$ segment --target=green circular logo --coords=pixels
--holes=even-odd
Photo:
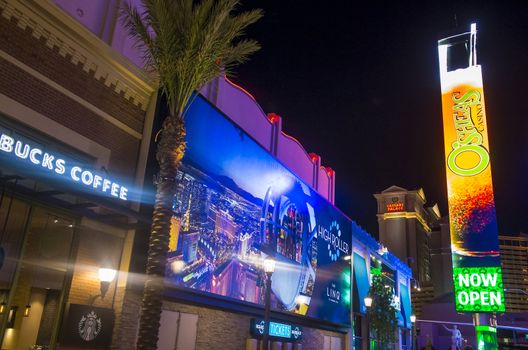
[[[454,149],[448,156],[447,162],[449,169],[459,176],[473,176],[478,174],[485,170],[489,164],[490,158],[488,151],[484,147],[480,145],[465,145]],[[467,152],[471,152],[476,154],[479,158],[478,163],[474,166],[470,168],[463,168],[458,165],[456,161],[458,157]]]

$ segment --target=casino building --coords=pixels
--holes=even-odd
[[[141,68],[141,58],[117,20],[120,1],[45,0],[41,1],[0,0],[0,341],[2,349],[134,349],[146,252],[145,241],[150,221],[153,166],[152,159],[152,136],[159,128],[159,117],[165,115],[155,87]],[[261,336],[265,294],[270,290],[273,349],[368,349],[369,341],[365,302],[372,274],[379,274],[394,293],[398,312],[397,349],[410,349],[411,269],[333,205],[335,196],[335,171],[322,165],[320,156],[306,152],[299,142],[282,132],[280,116],[264,113],[252,96],[222,76],[204,88],[189,110],[197,122],[188,124],[189,150],[178,178],[167,264],[167,294],[164,302],[158,349],[166,349],[255,349]],[[267,280],[261,264],[264,257],[272,257],[278,262],[269,289],[265,288]]]

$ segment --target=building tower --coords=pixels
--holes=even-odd
[[[378,205],[377,213],[379,228],[379,241],[400,259],[408,264],[412,270],[414,280],[414,287],[412,295],[415,312],[419,315],[421,305],[434,297],[432,282],[430,246],[431,234],[440,216],[440,212],[436,204],[430,207],[425,207],[426,199],[423,189],[409,190],[396,186],[392,186],[379,193],[374,194]]]
[[[528,312],[528,234],[521,233],[519,236],[511,236],[499,235],[499,241],[505,293],[506,309],[509,312]]]

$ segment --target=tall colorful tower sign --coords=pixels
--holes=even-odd
[[[490,154],[481,68],[476,59],[476,25],[472,23],[470,32],[461,33],[439,40],[438,44],[440,69],[447,182],[454,284],[456,310],[460,312],[505,312],[504,296],[499,252],[498,233],[491,173]]]

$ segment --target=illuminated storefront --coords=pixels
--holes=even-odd
[[[108,347],[119,334],[130,255],[136,227],[150,221],[139,215],[137,202],[146,156],[139,153],[149,144],[143,141],[143,127],[147,116],[146,107],[154,90],[140,71],[60,8],[61,1],[32,2],[9,0],[0,3],[0,126],[0,343],[2,349],[73,349],[80,348],[103,349]],[[87,9],[79,3],[79,13]],[[120,89],[128,90],[127,94],[120,94]]]

